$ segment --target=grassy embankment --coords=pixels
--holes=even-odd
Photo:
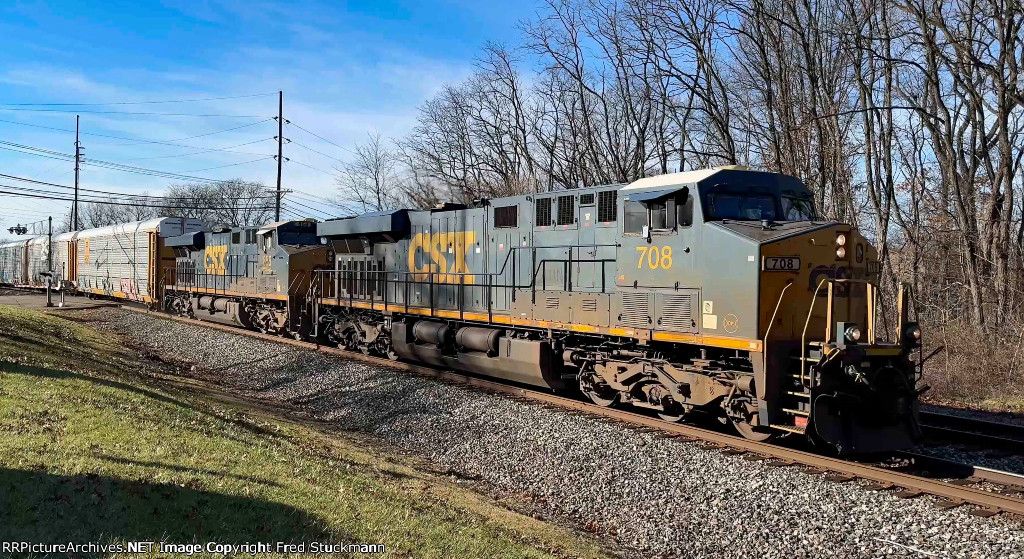
[[[261,541],[384,543],[390,556],[489,557],[603,556],[598,544],[559,527],[509,511],[455,483],[416,468],[411,462],[364,450],[354,443],[252,408],[240,408],[201,391],[154,380],[147,372],[160,372],[157,364],[140,361],[107,334],[57,316],[0,305],[0,540],[46,542],[113,542],[142,541],[239,543]]]

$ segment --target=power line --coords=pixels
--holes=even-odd
[[[175,200],[179,198],[175,196],[166,196],[117,192],[81,188],[80,191],[100,194],[152,200]],[[74,187],[22,177],[0,173],[0,177],[12,180],[34,184],[72,190]],[[269,199],[273,197],[269,196],[247,197],[245,199]]]
[[[224,114],[171,113],[151,112],[125,111],[103,111],[89,110],[67,109],[38,109],[7,107],[0,107],[0,110],[11,111],[62,113],[110,114],[135,115],[162,116],[197,117],[249,118],[266,118],[262,115],[246,115]]]
[[[354,155],[357,155],[352,150],[325,138],[291,121],[288,121],[288,125],[289,124],[323,141],[333,145],[337,147]]]
[[[262,161],[269,159],[273,159],[276,157],[271,155],[267,155],[260,158],[248,161],[228,164],[200,169],[196,169],[185,171],[183,172],[198,172],[218,169],[230,167],[252,163]]]
[[[206,98],[154,101],[120,102],[84,103],[0,103],[0,106],[95,106],[118,105],[168,104],[169,103],[179,103],[213,101],[259,97],[273,95],[276,93],[260,93],[245,95],[220,97]]]
[[[333,177],[337,179],[343,178],[330,172],[324,170],[301,162],[290,158],[285,158],[286,162],[294,163],[311,169],[319,172],[326,175]]]
[[[202,134],[168,140],[153,140],[97,133],[82,132],[83,135],[123,140],[135,143],[145,143],[189,148],[190,149],[204,149],[200,146],[194,146],[175,143],[176,142],[219,134],[257,125],[274,120],[274,118],[266,118],[264,120],[224,129]],[[0,122],[17,125],[63,132],[70,133],[74,133],[74,130],[19,122],[10,120],[0,119]],[[116,145],[128,145],[126,144],[113,144]]]
[[[192,156],[206,153],[227,151],[235,148],[259,143],[274,139],[275,138],[265,138],[221,148],[212,148],[188,153],[169,155],[126,159],[126,161],[135,161],[144,160],[163,159]],[[258,155],[265,155],[268,157],[273,157],[273,155],[248,152],[229,152],[232,153]]]
[[[223,179],[214,179],[183,174],[191,172],[196,172],[246,164],[264,160],[272,156],[264,156],[258,159],[203,169],[192,170],[181,173],[171,172],[128,165],[96,159],[82,158],[82,161],[93,165],[102,168],[152,176],[182,180],[195,180],[211,182],[219,182]],[[70,161],[75,160],[76,156],[55,151],[0,140],[0,149],[5,149],[22,153],[44,157],[62,159]],[[5,145],[15,147],[20,149],[3,148]]]
[[[291,192],[292,196],[297,196],[308,201],[317,203],[326,204],[334,206],[338,205],[332,200],[324,197],[318,196],[302,191],[294,190],[294,188]]]
[[[159,208],[166,208],[182,210],[232,210],[236,211],[257,209],[262,210],[271,210],[272,206],[245,207],[241,206],[187,206],[179,204],[143,204],[110,200],[98,199],[94,200],[82,200],[85,202],[95,204],[136,207]],[[10,185],[0,184],[0,195],[8,196],[54,200],[69,202],[73,201],[73,198],[59,197],[41,190],[23,188]]]
[[[333,217],[327,212],[312,207],[301,203],[293,199],[288,203],[293,204],[319,214],[326,216]]]
[[[289,142],[310,151],[338,162],[343,164],[347,163],[345,161],[334,157],[314,149],[305,145],[294,140],[289,140]]]

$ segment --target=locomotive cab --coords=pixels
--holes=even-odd
[[[581,385],[593,401],[610,401],[613,387],[621,393],[615,397],[635,404],[660,406],[663,417],[677,418],[696,408],[722,410],[744,436],[761,440],[780,432],[799,433],[842,452],[874,452],[911,446],[919,435],[916,413],[916,368],[909,356],[918,338],[885,336],[877,326],[879,265],[876,251],[853,226],[817,219],[812,193],[795,177],[727,168],[642,179],[619,190],[622,223],[616,282],[622,301],[611,318],[639,327],[646,318],[651,329],[648,355],[666,361],[651,378],[660,386],[640,396],[638,390],[598,367],[596,375],[583,374]],[[902,312],[895,331],[904,333],[909,324]],[[625,371],[630,365],[614,365],[614,371]],[[647,307],[636,313],[636,300]]]

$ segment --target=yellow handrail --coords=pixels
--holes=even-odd
[[[817,297],[822,285],[829,281],[832,278],[824,277],[819,283],[814,292],[802,334],[801,343],[801,371],[800,378],[802,386],[807,387],[805,382],[806,370],[806,350],[807,346],[806,337],[807,331],[812,314],[817,301]]]

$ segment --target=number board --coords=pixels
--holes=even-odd
[[[763,267],[764,271],[789,271],[796,272],[800,270],[801,261],[799,257],[765,257]]]

